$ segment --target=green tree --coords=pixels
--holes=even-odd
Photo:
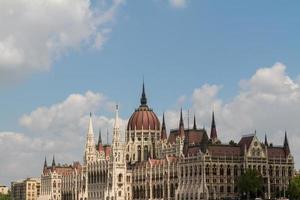
[[[11,200],[9,193],[8,195],[6,195],[0,194],[0,200]]]
[[[291,181],[288,188],[287,192],[288,194],[290,199],[300,199],[300,176],[296,176],[298,177],[294,177]]]
[[[254,197],[259,193],[261,192],[263,185],[263,179],[260,173],[256,170],[251,169],[247,169],[245,173],[240,176],[238,180],[238,186],[239,190],[243,197],[246,194],[248,200],[249,196]]]

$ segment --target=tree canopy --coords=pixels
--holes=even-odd
[[[291,181],[288,188],[288,192],[287,190],[290,199],[300,199],[300,176],[296,176],[298,177],[294,177]]]
[[[247,169],[244,174],[241,175],[238,180],[238,187],[241,194],[247,194],[248,197],[249,193],[251,196],[255,196],[257,193],[261,192],[263,185],[263,179],[261,175],[257,170],[251,169]]]

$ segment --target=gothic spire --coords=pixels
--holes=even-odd
[[[215,120],[214,111],[212,112],[212,116],[211,131],[210,138],[212,141],[216,141],[217,139],[217,133]]]
[[[98,147],[100,143],[101,145],[102,143],[102,138],[101,133],[101,129],[99,129],[99,133],[98,142]]]
[[[183,120],[182,112],[182,108],[181,107],[180,114],[180,119],[179,126],[183,126],[184,125]]]
[[[93,131],[92,116],[91,112],[90,111],[89,124],[88,131],[88,135],[93,135],[94,134]]]
[[[194,117],[193,128],[195,130],[197,130],[196,119],[195,115],[194,113]]]
[[[265,141],[264,142],[265,146],[269,146],[268,145],[267,135],[265,133]]]
[[[56,165],[55,160],[55,156],[53,154],[52,167],[55,167]]]
[[[288,153],[289,155],[290,151],[289,145],[287,137],[287,132],[285,131],[284,145],[284,149],[287,155]]]
[[[120,140],[120,127],[119,120],[118,109],[118,105],[117,103],[116,108],[115,121],[113,131],[113,143],[116,143],[114,142],[118,143]]]
[[[184,137],[185,136],[184,127],[183,119],[182,112],[182,107],[180,111],[180,115],[179,130],[179,135],[180,137]]]
[[[142,93],[140,101],[141,105],[147,105],[147,100],[145,90],[144,82],[143,80]]]
[[[44,169],[47,168],[47,160],[45,155],[44,168]]]
[[[163,140],[167,139],[166,128],[165,121],[164,112],[163,115],[162,124],[161,137],[162,141]]]

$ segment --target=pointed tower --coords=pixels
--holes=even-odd
[[[93,128],[92,119],[92,115],[90,112],[89,122],[88,131],[86,139],[85,151],[84,158],[84,163],[87,164],[89,162],[95,161],[96,159],[96,153],[95,142]]]
[[[179,130],[179,136],[182,138],[184,138],[185,134],[184,127],[184,125],[182,113],[182,109],[181,107],[180,115]]]
[[[55,167],[56,165],[55,160],[55,156],[53,154],[52,167]]]
[[[210,138],[212,142],[213,143],[217,143],[218,141],[216,126],[214,112],[212,112],[212,118],[211,129]]]
[[[290,150],[288,141],[287,136],[287,132],[285,131],[284,145],[283,145],[286,155],[289,155],[290,154]]]
[[[99,134],[97,146],[97,150],[100,152],[101,151],[103,151],[102,137],[101,133],[101,129],[99,129]]]
[[[195,113],[194,115],[194,119],[193,126],[193,130],[197,130],[196,120]]]
[[[44,166],[43,168],[46,169],[47,167],[47,160],[45,155]]]
[[[265,138],[264,145],[267,146],[268,146],[268,144],[267,135],[265,133]]]
[[[147,100],[145,90],[144,82],[143,80],[142,93],[141,97],[140,102],[142,106],[147,106]]]
[[[120,142],[120,127],[119,120],[118,109],[118,105],[116,105],[115,121],[113,131],[113,142],[112,140],[113,145],[118,145]]]
[[[164,112],[163,114],[162,125],[161,136],[161,140],[166,140],[167,138],[166,128],[165,121]]]
[[[120,200],[124,200],[126,192],[125,193],[126,167],[126,163],[124,157],[125,150],[125,146],[122,142],[121,144],[120,135],[120,124],[118,110],[118,105],[116,105],[116,109],[115,120],[113,130],[113,137],[111,151],[109,163],[109,172],[111,172],[113,178],[109,181],[110,186],[111,184],[111,189],[108,190],[107,197],[111,197],[108,199]]]

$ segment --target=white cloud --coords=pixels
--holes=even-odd
[[[189,95],[185,95],[184,102],[190,101],[192,105],[190,112],[191,116],[195,112],[197,117],[198,127],[206,125],[208,132],[211,120],[211,111],[215,109],[218,134],[223,142],[227,142],[231,139],[239,140],[242,134],[253,133],[256,128],[259,139],[263,139],[264,134],[268,133],[269,141],[282,146],[285,129],[288,131],[290,146],[296,162],[300,163],[299,153],[300,137],[298,133],[299,128],[300,104],[300,93],[299,84],[286,74],[286,66],[277,62],[274,66],[258,69],[254,75],[248,79],[240,81],[240,92],[229,101],[225,102],[218,95],[223,86],[205,84]],[[55,153],[59,162],[70,162],[74,160],[81,160],[83,152],[88,120],[90,110],[94,113],[93,117],[95,137],[98,138],[98,128],[102,129],[103,141],[106,141],[106,129],[110,131],[110,141],[113,122],[114,102],[108,99],[105,95],[89,91],[84,94],[72,94],[63,101],[47,107],[40,107],[28,114],[23,115],[20,119],[20,124],[32,134],[5,132],[0,132],[0,152],[7,152],[0,155],[0,170],[0,178],[7,182],[14,178],[39,175],[44,155],[50,156]],[[165,113],[167,129],[177,128],[179,120],[179,110],[170,109]],[[123,129],[122,134],[124,135],[126,120],[121,120]],[[19,168],[29,162],[36,163],[25,168]],[[110,113],[111,117],[97,114],[104,112]],[[187,112],[184,110],[184,118],[187,122]]]
[[[20,125],[24,127],[31,134],[8,132],[0,132],[0,152],[7,152],[0,154],[0,178],[7,183],[12,180],[23,178],[27,176],[39,176],[41,171],[41,167],[43,163],[44,156],[47,155],[49,163],[55,153],[58,162],[67,163],[77,160],[82,161],[83,151],[88,126],[89,112],[94,113],[92,117],[96,142],[98,138],[98,132],[101,127],[103,142],[106,142],[106,133],[109,129],[108,141],[110,142],[112,137],[112,129],[114,122],[114,110],[111,108],[116,104],[100,93],[95,93],[89,90],[84,94],[71,94],[63,101],[47,107],[40,107],[28,114],[23,115],[20,119]],[[124,137],[124,132],[126,120],[120,119],[122,133]],[[101,113],[106,112],[110,113],[111,117],[98,115],[99,111]],[[33,164],[25,168],[19,167],[29,162]]]
[[[123,0],[100,0],[96,7],[91,7],[91,0],[45,0],[41,1],[37,0],[26,1],[22,0],[2,0],[0,3],[0,22],[1,26],[0,33],[0,78],[2,81],[14,79],[20,76],[37,71],[49,70],[53,61],[71,50],[79,49],[84,46],[93,46],[100,49],[108,38],[108,35],[111,30],[111,22],[113,22],[118,7],[122,4]]]
[[[296,147],[300,145],[299,127],[300,107],[300,90],[297,82],[287,75],[286,70],[286,66],[278,62],[274,66],[265,68],[258,69],[254,75],[248,79],[240,82],[241,89],[237,95],[227,102],[225,102],[218,96],[221,86],[206,84],[199,88],[195,89],[193,93],[189,97],[192,104],[192,108],[191,112],[195,112],[197,117],[198,126],[206,125],[209,131],[211,120],[211,111],[215,110],[218,134],[223,142],[227,142],[232,139],[239,140],[241,135],[253,133],[256,129],[259,138],[263,139],[266,132],[270,141],[276,145],[283,145],[284,131],[287,130],[291,149],[295,157],[296,163],[300,163],[300,157],[296,156],[300,154],[300,149]],[[178,128],[179,110],[170,110],[166,112],[167,120],[166,118],[168,128]],[[184,111],[185,116],[188,111]],[[188,121],[186,116],[185,121]]]
[[[170,5],[175,8],[184,8],[186,6],[187,0],[169,0]]]

